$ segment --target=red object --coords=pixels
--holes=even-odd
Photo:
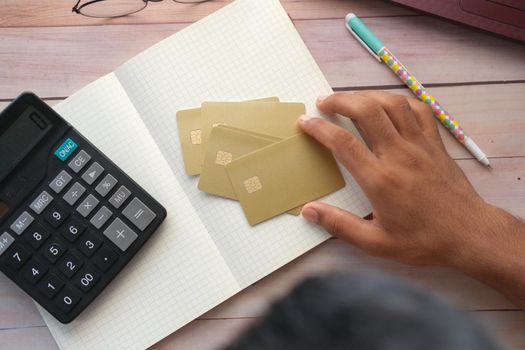
[[[466,24],[511,38],[525,42],[525,0],[392,0],[393,2],[405,5],[420,10]]]

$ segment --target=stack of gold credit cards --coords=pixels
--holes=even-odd
[[[297,119],[306,112],[303,103],[280,102],[277,97],[257,100],[244,102],[203,102],[200,108],[182,110],[177,113],[177,120],[186,172],[189,176],[200,175],[198,187],[202,191],[218,196],[239,201],[250,225],[254,225],[286,212],[293,215],[299,215],[302,205],[345,187],[345,183],[338,166],[330,151],[298,128]]]

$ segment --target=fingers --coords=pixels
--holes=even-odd
[[[431,143],[443,149],[444,148],[432,110],[428,105],[413,98],[380,91],[366,91],[353,93],[338,93],[318,100],[317,106],[321,111],[332,114],[337,113],[351,118],[357,121],[372,144],[374,150],[378,143],[390,146],[396,139],[395,135],[399,135],[408,140],[417,141],[422,135]],[[384,118],[392,125],[392,129],[388,128]],[[385,127],[377,129],[374,124]],[[368,101],[358,103],[359,99]]]
[[[445,149],[440,135],[438,129],[438,124],[434,116],[431,108],[426,104],[414,98],[409,98],[408,101],[415,115],[418,124],[421,129],[423,134],[428,141],[434,144],[443,149]]]
[[[302,215],[307,221],[321,225],[326,231],[335,236],[343,239],[367,251],[378,249],[380,245],[385,242],[385,233],[379,229],[370,221],[361,218],[345,210],[320,202],[312,202],[305,205],[302,210]]]
[[[357,181],[366,176],[366,172],[376,159],[372,152],[366,147],[364,143],[351,133],[343,128],[321,118],[309,118],[303,115],[298,122],[302,130],[314,138],[330,150],[339,161],[353,174]]]
[[[339,114],[356,120],[360,126],[366,133],[368,140],[371,144],[374,152],[380,151],[389,147],[400,138],[400,136],[389,117],[381,105],[371,99],[358,94],[346,93],[336,93],[318,101],[317,105],[320,110],[326,113],[333,114]]]
[[[416,119],[415,113],[412,109],[407,97],[382,91],[362,91],[355,94],[369,98],[379,104],[385,111],[401,136],[408,140],[417,140],[422,138],[422,131]]]

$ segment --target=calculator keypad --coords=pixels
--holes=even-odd
[[[50,182],[49,186],[54,192],[58,194],[62,192],[67,185],[69,184],[72,179],[71,175],[69,175],[69,173],[64,170],[63,170]]]
[[[41,214],[53,200],[53,198],[47,191],[43,191],[30,205],[31,209],[37,214]]]
[[[44,251],[44,255],[47,259],[49,262],[54,263],[64,254],[67,248],[66,248],[65,244],[64,244],[59,241],[55,239],[50,244],[46,245],[46,249]]]
[[[8,251],[7,256],[5,261],[8,266],[15,271],[20,269],[31,256],[30,252],[25,248],[18,244],[14,244],[12,248]]]
[[[102,208],[98,210],[98,212],[94,215],[90,221],[90,223],[98,229],[99,229],[110,219],[113,214],[111,210],[110,210],[105,206],[102,207]]]
[[[135,241],[138,236],[131,228],[124,223],[121,219],[117,218],[108,227],[104,232],[104,236],[108,238],[119,248],[123,251],[126,251],[131,244]]]
[[[49,231],[47,229],[43,228],[43,226],[37,223],[35,223],[28,229],[24,235],[25,240],[35,249],[37,249],[47,240],[50,235]]]
[[[63,197],[64,200],[71,206],[73,206],[82,196],[85,192],[86,191],[85,187],[80,184],[80,183],[76,182],[66,193]]]
[[[32,216],[26,211],[24,211],[14,222],[10,227],[16,234],[21,235],[34,220],[33,216]]]
[[[100,180],[100,182],[95,189],[98,194],[103,197],[106,197],[108,194],[114,187],[117,183],[117,181],[111,174],[107,174],[101,182]]]
[[[102,240],[98,238],[95,234],[91,233],[88,234],[88,235],[81,240],[79,246],[78,244],[79,249],[85,256],[89,257],[93,255],[101,245],[102,244]]]
[[[105,272],[109,270],[118,259],[119,255],[105,245],[98,250],[94,256],[92,260],[95,266],[101,270]]]
[[[104,169],[99,163],[95,162],[85,171],[86,172],[82,175],[82,179],[89,185],[91,185],[97,180],[104,170]]]
[[[91,194],[89,194],[84,200],[77,208],[77,212],[85,218],[90,215],[92,211],[96,208],[99,203],[99,200]]]
[[[34,285],[41,279],[48,270],[48,266],[44,264],[33,258],[30,262],[25,265],[23,274],[25,279],[31,284]]]
[[[45,216],[45,221],[54,228],[58,228],[68,217],[69,215],[69,211],[67,211],[64,207],[57,204],[55,204],[48,210],[46,215]]]
[[[0,235],[0,256],[2,256],[8,249],[15,240],[9,233],[5,232]]]
[[[91,159],[91,157],[88,153],[83,150],[81,150],[71,161],[69,164],[69,168],[75,172],[75,173],[79,173],[84,167]]]
[[[17,278],[28,286],[28,293],[45,306],[44,300],[53,304],[55,309],[66,314],[79,313],[73,309],[80,303],[85,304],[94,297],[89,293],[100,293],[100,286],[107,285],[128,259],[122,257],[146,231],[158,215],[140,199],[140,190],[131,191],[125,179],[119,178],[119,173],[114,169],[109,172],[91,149],[89,152],[81,148],[71,153],[71,158],[45,182],[45,187],[35,192],[21,211],[8,223],[9,227],[0,231],[0,264],[17,274]],[[112,269],[119,264],[119,270]]]
[[[84,223],[78,219],[73,218],[66,224],[62,230],[62,236],[71,242],[75,242],[83,233],[86,229],[86,227]]]
[[[46,297],[50,299],[54,297],[62,288],[65,284],[62,280],[53,274],[49,274],[39,283],[38,288]]]
[[[83,264],[83,263],[84,262],[74,255],[70,253],[68,253],[59,265],[58,267],[60,272],[62,272],[66,277],[71,278],[78,270]]]
[[[131,195],[131,193],[125,186],[121,186],[113,195],[109,200],[112,205],[117,209],[119,209],[127,200]]]

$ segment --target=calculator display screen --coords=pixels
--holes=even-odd
[[[4,130],[0,130],[0,182],[23,160],[46,135],[52,128],[52,124],[49,119],[42,115],[32,108],[29,108],[23,112],[21,117],[15,119],[15,121]]]

